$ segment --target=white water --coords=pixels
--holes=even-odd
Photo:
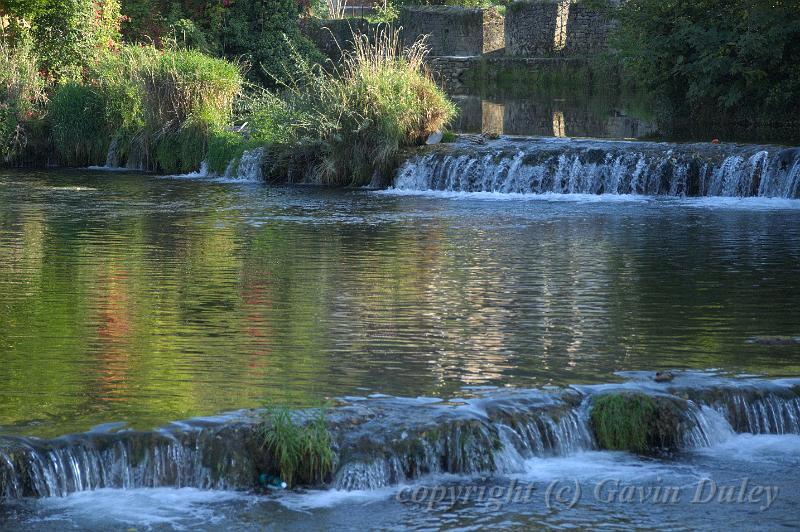
[[[566,140],[559,142],[542,139],[503,139],[486,143],[467,139],[413,156],[400,167],[394,181],[393,191],[441,191],[451,193],[486,193],[520,195],[605,195],[625,197],[631,195],[656,196],[698,196],[800,198],[800,151],[778,147],[744,146],[685,145],[639,142],[591,141]]]
[[[202,161],[200,169],[196,172],[167,176],[162,177],[181,179],[198,179],[221,183],[258,183],[263,181],[262,167],[265,151],[262,147],[251,150],[245,151],[240,158],[233,159],[229,162],[223,175],[221,176],[209,171],[208,162]]]
[[[89,492],[81,492],[62,497],[43,499],[40,504],[40,512],[47,515],[46,521],[72,520],[82,522],[84,526],[104,528],[115,525],[119,527],[134,524],[140,527],[161,527],[165,526],[190,529],[194,526],[219,520],[223,517],[214,507],[236,501],[253,502],[255,497],[240,492],[201,490],[193,488],[150,488],[148,489],[101,489]]]
[[[261,147],[251,150],[245,151],[239,160],[235,176],[229,175],[229,171],[232,170],[231,165],[226,170],[224,177],[230,179],[234,179],[240,181],[245,181],[254,182],[263,181],[262,166],[265,148]]]

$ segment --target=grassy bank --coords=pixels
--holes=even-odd
[[[47,102],[46,83],[39,74],[37,57],[29,42],[22,42],[15,46],[0,40],[0,160],[7,164],[16,162],[26,154],[45,151],[44,141],[45,137],[43,119]]]
[[[212,171],[222,174],[228,167],[234,171],[245,150],[258,149],[267,154],[262,173],[270,179],[312,182],[334,185],[362,185],[391,176],[401,149],[421,143],[432,133],[442,129],[453,117],[456,109],[434,82],[424,63],[426,49],[422,41],[403,49],[398,32],[381,26],[373,35],[354,36],[354,49],[344,53],[340,64],[323,66],[294,48],[287,39],[292,67],[271,74],[276,88],[244,83],[244,71],[253,65],[240,65],[173,44],[163,49],[150,45],[119,45],[103,51],[70,75],[49,76],[46,60],[31,47],[3,45],[4,61],[0,107],[2,154],[6,163],[30,159],[30,155],[54,151],[57,157],[52,162],[66,166],[113,165],[170,174],[195,171],[206,161]],[[232,131],[233,122],[245,125],[241,133]]]

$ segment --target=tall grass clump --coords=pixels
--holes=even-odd
[[[239,93],[242,81],[239,66],[226,61],[212,58],[195,51],[169,51],[159,55],[152,61],[145,63],[139,74],[142,86],[146,128],[155,147],[155,159],[161,170],[168,172],[185,172],[195,168],[204,157],[208,147],[208,140],[213,133],[223,130],[230,123],[234,99]]]
[[[239,93],[242,80],[238,65],[188,50],[159,50],[153,47],[128,46],[103,58],[94,65],[84,80],[64,83],[56,89],[50,107],[54,139],[63,163],[72,165],[99,164],[105,162],[109,147],[113,142],[120,160],[130,158],[136,151],[136,161],[143,161],[146,169],[170,173],[186,172],[197,168],[206,155],[210,138],[229,124],[234,100]]]
[[[441,129],[455,114],[455,107],[436,85],[423,62],[428,50],[422,40],[406,48],[401,47],[399,31],[382,26],[373,34],[353,35],[354,48],[343,53],[343,63],[337,68],[325,72],[320,66],[306,63],[279,94],[267,94],[253,113],[251,128],[254,139],[291,150],[276,150],[277,166],[291,172],[297,166],[304,167],[308,178],[325,184],[342,185],[366,185],[377,174],[386,178],[395,167],[400,149],[421,143],[432,133]]]
[[[332,142],[331,163],[328,180],[339,185],[351,178],[354,184],[367,184],[375,171],[385,173],[391,170],[397,153],[401,148],[421,143],[431,134],[441,129],[455,114],[454,106],[436,85],[423,62],[428,50],[422,40],[407,48],[402,50],[399,30],[379,29],[373,38],[363,34],[354,39],[353,53],[345,54],[340,86],[341,107],[347,111],[342,114],[342,142]]]
[[[264,415],[263,428],[263,446],[270,454],[275,467],[282,480],[291,488],[297,484],[317,484],[325,481],[332,473],[335,456],[331,446],[331,437],[327,427],[324,409],[320,409],[315,416],[301,426],[293,421],[290,411],[285,408],[269,408]]]
[[[53,141],[59,154],[61,164],[73,166],[95,164],[105,161],[113,125],[106,120],[104,93],[98,88],[76,82],[68,82],[56,88],[49,105],[49,113],[52,126]]]
[[[36,142],[43,137],[41,120],[47,99],[45,81],[39,74],[38,59],[29,42],[22,41],[13,46],[0,36],[0,160],[7,162],[21,155],[28,145]]]

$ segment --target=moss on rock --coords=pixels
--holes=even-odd
[[[604,395],[594,399],[591,411],[591,425],[600,448],[611,450],[617,450],[649,455],[672,451],[678,448],[681,440],[682,422],[687,403],[681,399],[665,396],[650,396],[637,392],[624,392]]]

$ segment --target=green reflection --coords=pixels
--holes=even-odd
[[[95,424],[124,420],[141,427],[270,402],[309,405],[333,396],[379,392],[409,395],[452,395],[465,385],[539,385],[610,381],[618,369],[707,368],[785,375],[800,375],[800,349],[746,344],[748,335],[798,335],[800,324],[794,312],[800,302],[800,212],[701,211],[651,204],[613,205],[546,204],[539,202],[471,202],[379,196],[361,192],[231,185],[133,176],[55,172],[0,174],[0,425],[3,431],[51,435],[86,429]]]

